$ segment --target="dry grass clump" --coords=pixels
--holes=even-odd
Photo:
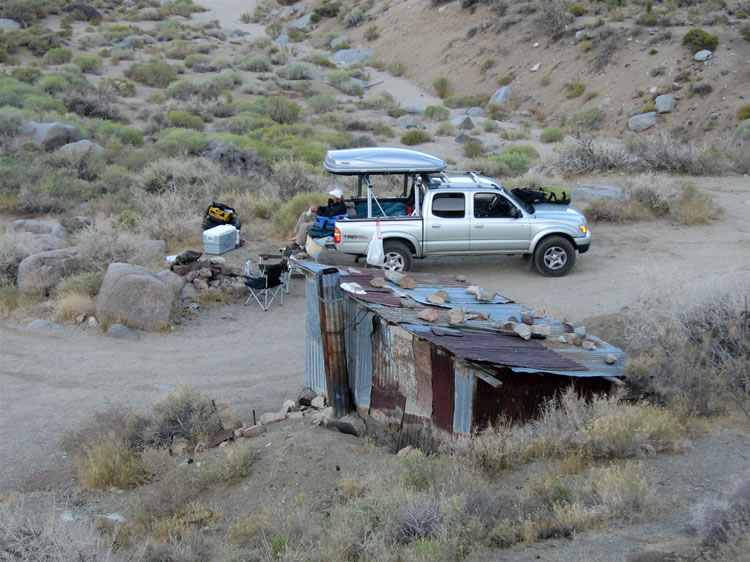
[[[635,387],[661,403],[670,405],[690,415],[704,415],[726,411],[729,406],[737,406],[750,417],[750,374],[747,359],[750,355],[750,340],[745,299],[750,293],[750,282],[740,277],[717,278],[708,279],[705,284],[677,288],[673,285],[656,284],[632,305],[626,322],[625,336],[629,346],[638,353],[633,359],[629,377]]]
[[[138,485],[143,475],[143,470],[138,456],[123,443],[113,440],[103,442],[83,448],[85,452],[76,458],[76,463],[78,474],[82,487],[91,489],[115,487],[125,489]]]
[[[750,539],[748,533],[750,526],[750,479],[746,478],[739,483],[723,502],[718,502],[705,510],[703,525],[703,538],[701,544],[703,559],[726,561],[740,560],[746,557],[750,547]]]
[[[547,402],[538,419],[523,425],[515,425],[503,420],[479,435],[473,441],[456,446],[468,448],[463,452],[474,466],[488,473],[519,467],[533,459],[559,459],[574,456],[591,459],[610,458],[625,458],[667,450],[678,450],[685,445],[684,436],[686,429],[683,423],[671,412],[646,404],[629,404],[616,397],[597,396],[590,400],[579,397],[571,388],[558,400]]]
[[[55,317],[57,321],[63,321],[70,322],[75,321],[76,317],[80,315],[87,316],[95,315],[96,311],[96,303],[90,294],[72,291],[70,291],[58,297],[56,301],[56,310]]]
[[[7,560],[93,560],[105,562],[120,558],[112,552],[111,547],[106,538],[102,537],[84,520],[66,521],[53,511],[39,515],[29,515],[20,504],[14,506],[0,506],[0,558]]]

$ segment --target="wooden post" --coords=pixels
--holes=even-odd
[[[328,268],[318,272],[320,323],[323,347],[327,389],[329,401],[333,407],[335,417],[341,417],[351,412],[351,394],[348,382],[344,328],[344,320],[339,270],[335,268]]]

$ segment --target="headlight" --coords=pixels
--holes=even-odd
[[[587,233],[587,226],[585,225],[579,225],[579,228],[584,235]]]

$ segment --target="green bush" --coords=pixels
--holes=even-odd
[[[498,163],[507,167],[509,175],[516,176],[526,173],[540,156],[537,150],[533,147],[529,145],[519,145],[506,148],[499,155],[491,156],[486,159],[489,163]]]
[[[42,75],[41,71],[35,68],[31,67],[20,67],[16,68],[13,68],[10,73],[12,77],[19,81],[23,82],[27,84],[34,84]]]
[[[566,85],[567,93],[567,97],[571,99],[578,97],[584,93],[586,87],[584,83],[579,81],[575,81]]]
[[[47,64],[56,65],[63,64],[67,63],[71,61],[73,56],[71,49],[61,48],[52,48],[46,52],[43,58],[43,62]]]
[[[104,275],[102,270],[97,272],[84,272],[73,275],[62,280],[56,289],[57,295],[63,295],[67,293],[83,293],[92,296],[96,295],[100,288]]]
[[[591,108],[589,109],[581,109],[570,118],[566,123],[569,128],[585,127],[589,127],[594,123],[603,120],[603,112],[598,108]]]
[[[31,95],[24,98],[22,104],[23,109],[40,113],[47,112],[66,113],[66,107],[62,100],[50,96],[42,95]]]
[[[410,129],[401,135],[401,143],[407,145],[415,145],[433,141],[429,134],[425,131],[421,129]]]
[[[260,54],[253,54],[242,58],[237,61],[237,65],[240,69],[255,72],[268,72],[271,68],[271,62],[267,56]]]
[[[173,156],[188,154],[197,154],[206,148],[209,141],[204,135],[197,131],[190,129],[168,129],[162,133],[162,135],[157,141],[155,145],[157,149],[162,150],[168,155]]]
[[[42,14],[42,3],[38,0],[8,0],[2,10],[2,16],[17,21],[22,27],[27,28],[34,24]]]
[[[335,98],[328,94],[322,93],[312,96],[307,99],[307,105],[314,113],[325,113],[335,109],[337,102]]]
[[[586,14],[586,9],[583,5],[576,3],[577,4],[572,4],[568,9],[569,13],[576,17],[580,17]]]
[[[694,28],[687,32],[683,37],[683,44],[689,47],[693,53],[703,50],[709,50],[714,51],[718,44],[719,40],[718,36],[709,33],[699,28]]]
[[[565,136],[564,131],[560,128],[552,127],[548,127],[543,130],[540,136],[540,140],[545,143],[558,142],[562,140]]]
[[[64,92],[70,88],[71,86],[70,82],[62,76],[56,75],[46,75],[40,78],[37,85],[42,88],[46,92],[52,94]]]
[[[440,106],[433,105],[429,105],[423,110],[422,117],[429,120],[442,121],[448,119],[450,113],[448,109],[444,107]]]
[[[109,121],[107,121],[97,128],[97,133],[102,136],[115,138],[124,145],[139,146],[143,146],[143,135],[139,130],[134,127],[124,125]]]
[[[445,98],[444,105],[453,109],[461,107],[471,107],[480,106],[486,103],[490,98],[489,94],[483,93],[473,94],[450,95]]]
[[[746,104],[738,109],[738,113],[737,113],[739,121],[743,121],[749,119],[750,119],[750,104]]]
[[[312,78],[312,73],[310,67],[303,63],[293,63],[280,68],[275,72],[281,77],[290,80],[307,80]]]
[[[265,108],[269,117],[278,123],[285,124],[295,123],[298,119],[302,108],[296,103],[289,101],[285,96],[272,96],[265,99]]]
[[[205,125],[201,118],[186,111],[180,110],[173,110],[168,113],[167,116],[170,125],[177,128],[190,129],[201,131],[204,129]]]
[[[166,88],[172,81],[176,80],[177,74],[177,70],[170,64],[157,59],[153,59],[147,62],[134,64],[124,71],[126,77],[150,87]]]
[[[187,55],[184,59],[184,63],[187,68],[190,68],[198,72],[204,72],[210,70],[211,57],[209,55],[194,53],[193,54]]]
[[[93,54],[88,54],[86,55],[80,55],[72,57],[72,63],[79,67],[83,73],[92,73],[97,74],[100,72],[102,64],[102,59],[99,55]]]
[[[170,59],[181,60],[196,52],[190,41],[178,39],[169,42],[165,48],[165,56]]]
[[[737,127],[735,131],[736,136],[743,140],[750,140],[750,119],[746,119],[740,123]]]

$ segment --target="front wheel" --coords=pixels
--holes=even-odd
[[[381,269],[397,271],[407,271],[410,269],[411,265],[412,256],[410,251],[403,243],[395,241],[384,241],[384,262]]]
[[[536,248],[534,254],[534,262],[537,269],[542,276],[555,277],[565,276],[575,264],[576,254],[572,243],[566,238],[559,236],[549,236],[541,241]]]

